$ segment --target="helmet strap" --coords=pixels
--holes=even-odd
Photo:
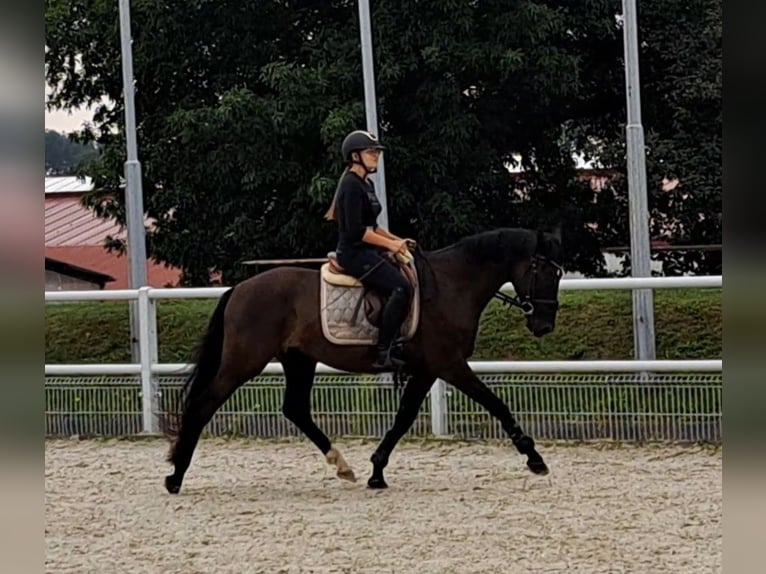
[[[378,169],[372,169],[368,168],[366,164],[361,160],[358,161],[353,159],[353,157],[352,157],[350,161],[351,165],[356,164],[361,165],[365,172],[365,177],[370,174],[372,173],[376,173]],[[361,153],[359,152],[352,152],[352,155],[354,154],[353,153],[357,153],[361,159]]]

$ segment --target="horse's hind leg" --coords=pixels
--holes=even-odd
[[[293,423],[316,445],[325,456],[328,463],[336,467],[338,477],[352,482],[356,480],[353,470],[349,467],[341,453],[332,445],[330,440],[326,435],[315,423],[311,415],[311,405],[310,400],[317,362],[296,349],[289,349],[280,359],[284,368],[285,380],[285,390],[282,410],[287,419]]]
[[[261,373],[267,364],[269,359],[263,359],[255,363],[250,363],[249,367],[245,370],[241,368],[232,368],[232,354],[224,355],[224,360],[218,372],[210,382],[193,395],[182,414],[181,425],[169,456],[169,460],[174,466],[174,473],[165,477],[165,486],[169,493],[174,494],[179,492],[186,472],[189,467],[201,434],[204,428],[216,412],[236,390],[246,382]]]
[[[507,406],[481,381],[465,362],[461,364],[453,365],[443,373],[442,378],[486,409],[494,417],[500,421],[505,432],[510,438],[520,454],[527,455],[527,466],[534,474],[547,475],[549,470],[541,455],[536,451],[534,440],[524,433]]]
[[[234,378],[223,371],[217,375],[210,386],[198,395],[192,398],[186,407],[181,418],[181,426],[173,446],[169,460],[174,466],[174,473],[165,477],[165,486],[169,493],[177,494],[180,490],[185,474],[189,467],[201,434],[204,428],[216,412],[240,385],[247,381],[239,378]]]

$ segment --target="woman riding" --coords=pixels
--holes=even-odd
[[[339,237],[336,252],[338,261],[346,273],[355,277],[366,287],[388,298],[383,311],[373,368],[391,368],[402,363],[401,358],[393,356],[393,346],[408,312],[413,288],[393,263],[383,255],[386,250],[395,253],[405,253],[409,241],[398,237],[377,224],[377,218],[382,210],[368,175],[376,172],[380,155],[384,148],[373,134],[359,129],[347,135],[342,144],[342,155],[347,166],[341,177],[332,204],[324,217],[338,222]]]

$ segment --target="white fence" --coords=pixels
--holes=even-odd
[[[45,302],[110,301],[138,301],[140,364],[109,364],[45,365],[45,376],[110,375],[138,375],[141,385],[142,421],[143,432],[153,434],[159,431],[159,377],[185,374],[192,366],[187,364],[162,364],[158,362],[156,301],[163,299],[217,298],[229,288],[156,288],[144,287],[137,290],[45,292]],[[615,361],[603,360],[599,361],[480,361],[471,363],[471,367],[479,374],[536,373],[652,373],[665,372],[700,373],[722,373],[722,360],[697,360]],[[702,288],[722,288],[722,276],[587,279],[565,279],[561,281],[561,290]],[[440,436],[448,434],[447,385],[442,381],[437,381],[430,394],[431,429],[433,434]],[[344,373],[320,363],[317,368],[317,375],[339,375]],[[269,363],[263,375],[283,374],[281,363]],[[512,293],[513,287],[507,283],[501,290]]]

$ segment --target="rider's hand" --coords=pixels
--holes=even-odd
[[[388,249],[394,253],[403,252],[406,250],[407,246],[406,240],[400,239],[396,240],[392,240]]]
[[[405,238],[404,240],[407,246],[411,248],[415,248],[417,245],[416,241],[413,239],[409,238]]]

